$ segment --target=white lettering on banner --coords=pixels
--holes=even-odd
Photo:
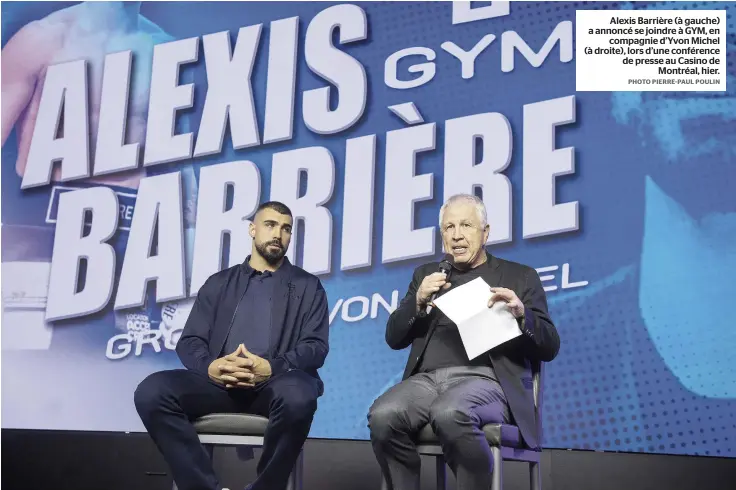
[[[514,31],[506,31],[501,36],[501,70],[505,73],[513,71],[515,67],[515,57],[517,52],[528,61],[531,66],[538,68],[547,60],[555,45],[559,44],[559,61],[564,64],[573,60],[573,27],[571,21],[561,21],[555,28],[538,52],[529,47],[520,35]],[[437,55],[432,48],[419,46],[401,49],[388,56],[384,66],[384,82],[387,87],[403,90],[419,87],[429,82],[435,77],[437,70],[435,59]],[[460,70],[462,79],[471,79],[474,75],[476,58],[492,44],[496,36],[492,34],[487,34],[479,40],[470,51],[466,51],[451,41],[443,42],[440,47],[461,62]],[[407,80],[398,78],[398,65],[401,60],[408,57],[417,55],[423,57],[425,61],[410,65],[405,69],[409,73],[422,73],[419,77]]]
[[[252,216],[258,206],[261,194],[260,185],[260,174],[255,164],[249,161],[235,161],[202,168],[200,172],[199,197],[197,208],[197,222],[194,245],[194,257],[192,267],[192,276],[189,295],[195,296],[208,277],[221,269],[225,233],[230,237],[229,256],[226,267],[242,262],[246,258],[250,240],[248,231],[249,222],[243,220]],[[233,202],[231,208],[226,210],[226,200],[228,188],[232,188]]]
[[[383,307],[389,316],[397,307],[399,291],[395,289],[391,295],[391,303],[388,303],[378,292],[371,295],[370,299],[365,296],[358,296],[346,299],[347,300],[339,299],[334,309],[330,319],[330,324],[336,315],[337,309],[341,307],[341,317],[344,322],[349,323],[353,323],[364,319],[370,315],[371,320],[377,318],[378,314],[379,306]],[[350,307],[354,305],[359,305],[360,309]]]
[[[369,311],[369,298],[362,296],[358,296],[349,299],[344,302],[342,308],[342,320],[349,323],[360,321],[368,315]],[[351,316],[350,307],[354,304],[359,304],[360,306],[357,314],[352,314]]]
[[[465,51],[452,41],[444,42],[441,46],[443,50],[456,57],[461,63],[461,75],[463,79],[471,79],[474,75],[475,65],[475,61],[479,54],[494,41],[496,35],[488,34],[481,39],[470,51]]]
[[[162,332],[158,330],[150,330],[140,334],[120,334],[113,337],[107,343],[106,355],[107,359],[116,360],[127,357],[132,351],[137,356],[142,356],[144,345],[150,345],[153,350],[157,353],[162,352],[161,344]],[[167,350],[175,350],[175,345],[170,347],[166,345]]]
[[[46,322],[90,314],[98,311],[106,306],[112,295],[116,256],[113,247],[106,243],[116,231],[118,222],[118,197],[110,188],[97,187],[61,193],[59,201],[46,309]],[[83,258],[87,261],[87,268],[84,289],[78,291],[81,280],[80,262]],[[89,212],[90,219],[86,219]]]
[[[305,91],[303,95],[303,118],[306,126],[316,134],[331,134],[343,131],[353,126],[360,118],[364,112],[367,100],[367,77],[363,65],[353,57],[334,47],[332,43],[333,31],[339,27],[340,45],[366,39],[368,27],[366,13],[356,5],[343,4],[330,7],[317,14],[308,25],[305,41],[305,58],[308,66],[314,73],[336,86],[339,94],[339,102],[334,110],[330,109],[330,99],[331,87],[326,87]]]
[[[524,165],[523,184],[523,231],[524,239],[577,230],[579,226],[578,201],[556,204],[556,177],[573,174],[575,170],[574,161],[574,147],[555,149],[556,126],[575,122],[575,96],[570,96],[524,105],[524,131],[523,154]]]
[[[138,196],[119,281],[115,304],[115,309],[123,309],[142,305],[149,281],[156,280],[156,302],[169,301],[186,297],[185,273],[182,186],[180,172],[176,172],[147,178],[141,180]],[[158,228],[156,253],[151,252],[154,234]]]
[[[512,235],[511,183],[507,177],[500,173],[508,167],[512,156],[512,132],[510,124],[506,117],[499,113],[486,113],[448,120],[446,126],[444,195],[446,199],[453,195],[463,193],[474,194],[475,188],[480,188],[488,213],[493,215],[489,219],[493,224],[490,228],[487,244],[501,243],[511,241]],[[478,162],[475,142],[479,139],[482,143],[482,161]]]
[[[122,204],[119,206],[120,210],[120,219],[123,220],[128,221],[132,220],[132,219],[134,212],[135,206],[131,205],[124,205]]]
[[[458,24],[504,16],[509,15],[510,9],[509,1],[493,1],[488,5],[480,7],[472,7],[470,1],[459,1],[457,0],[452,2],[452,24]]]
[[[545,292],[551,292],[559,289],[557,284],[544,285],[545,282],[555,281],[556,278],[554,274],[549,274],[550,272],[554,272],[558,270],[559,266],[555,265],[553,266],[549,266],[537,268],[536,269]],[[586,286],[590,283],[586,281],[570,282],[570,264],[565,262],[562,266],[562,273],[560,285],[560,289],[572,289]]]
[[[136,64],[129,51],[107,55],[103,69],[103,89],[97,139],[95,176],[137,168],[141,144],[145,166],[182,161],[195,156],[219,153],[223,145],[226,122],[230,121],[233,147],[237,149],[288,140],[293,138],[299,17],[274,20],[270,25],[264,137],[260,143],[251,77],[261,41],[261,24],[241,28],[233,50],[227,31],[202,36],[205,63],[195,64],[199,55],[199,37],[193,37],[154,45],[145,139],[124,144],[131,70]],[[363,9],[355,5],[344,4],[327,7],[308,22],[304,40],[305,62],[314,74],[328,82],[328,86],[306,90],[302,94],[302,118],[308,129],[317,134],[333,134],[348,130],[362,119],[368,99],[368,79],[362,62],[347,52],[348,45],[368,39],[368,19]],[[88,71],[83,60],[50,65],[47,71],[22,184],[23,189],[49,183],[54,162],[61,160],[61,181],[70,181],[90,177],[87,102]],[[501,68],[503,72],[513,71],[517,52],[534,67],[539,67],[549,59],[555,47],[559,45],[559,61],[564,64],[572,60],[572,21],[561,21],[536,52],[514,30],[501,33]],[[437,74],[436,54],[433,49],[419,46],[400,49],[386,57],[383,81],[390,88],[405,90],[418,87],[430,82]],[[205,69],[208,83],[201,121],[188,127],[199,127],[195,149],[193,132],[175,133],[179,112],[194,105],[194,83],[179,82],[183,66],[188,72]],[[474,76],[476,65],[498,36],[487,33],[468,51],[449,40],[440,44],[442,49],[460,61],[461,78],[468,79]],[[478,8],[453,4],[453,23],[461,23],[507,15],[509,6],[494,1],[491,6]],[[403,58],[419,55],[425,60],[408,66],[407,72],[420,75],[410,80],[400,80],[397,67]],[[333,45],[333,33],[339,29],[339,46]],[[64,126],[64,137],[56,138],[58,127]]]
[[[418,118],[399,117],[414,124],[379,135],[357,133],[345,142],[344,156],[333,145],[283,150],[271,155],[269,199],[282,201],[293,209],[297,233],[303,226],[304,240],[295,233],[288,253],[291,260],[303,249],[302,267],[317,275],[333,273],[333,254],[339,253],[340,271],[434,255],[438,243],[437,224],[425,225],[416,218],[454,193],[480,191],[489,211],[489,245],[512,241],[513,200],[508,171],[513,154],[511,125],[505,115],[488,111],[426,124],[415,105],[407,99],[392,101],[390,107],[412,107]],[[94,176],[136,168],[141,157],[145,167],[224,152],[226,126],[230,125],[233,150],[294,138],[300,18],[292,17],[272,21],[268,29],[260,24],[240,28],[234,44],[226,31],[202,36],[202,63],[196,63],[199,55],[199,36],[155,45],[153,53],[145,141],[126,141],[125,131],[134,56],[129,50],[108,55],[104,62]],[[136,202],[117,202],[114,194],[72,193],[60,200],[47,316],[51,319],[78,317],[105,307],[110,302],[115,260],[122,260],[123,268],[114,303],[116,310],[142,304],[148,282],[156,281],[157,302],[193,297],[207,278],[223,266],[242,261],[248,250],[247,220],[265,196],[256,164],[245,160],[206,166],[200,172],[191,277],[187,285],[182,217],[182,183],[177,173],[141,179]],[[364,115],[369,94],[368,77],[359,57],[370,32],[366,12],[356,5],[345,4],[326,7],[307,23],[303,38],[304,62],[324,86],[304,85],[301,108],[304,125],[314,134],[329,135],[355,128]],[[60,162],[63,182],[90,176],[87,62],[73,61],[48,67],[21,188],[49,184],[54,164]],[[578,202],[556,203],[556,177],[574,173],[574,148],[555,149],[555,127],[575,121],[574,95],[525,105],[521,140],[523,147],[521,191],[523,239],[578,230]],[[471,79],[498,37],[502,72],[514,70],[514,57],[520,55],[532,66],[572,60],[572,22],[559,22],[543,43],[530,47],[516,32],[484,33],[473,46],[446,41],[439,46],[453,57],[463,79]],[[386,58],[384,81],[390,88],[407,89],[422,86],[437,76],[438,54],[428,47],[401,48]],[[489,7],[453,6],[453,22],[457,24],[508,15],[509,4],[495,2]],[[186,81],[196,69],[208,80],[206,97],[198,98],[203,118],[189,125],[192,111],[179,121],[200,132],[177,131],[177,117],[194,105],[194,84]],[[253,79],[256,59],[265,36],[269,36],[266,94],[255,93],[263,87]],[[118,223],[123,231],[131,222],[127,250],[119,255],[108,243]],[[366,316],[354,303],[333,311],[330,315]],[[265,102],[262,142],[255,107],[260,95]],[[435,169],[444,156],[441,183],[431,171],[418,170],[427,159]],[[79,291],[80,267],[73,265],[83,259],[89,263],[84,291]],[[412,55],[422,59],[407,69],[413,80],[398,73]],[[231,237],[230,257],[222,260],[224,233]],[[374,223],[375,209],[381,209],[382,223]],[[371,316],[377,302],[366,296]],[[226,209],[228,191],[234,196],[232,208]],[[378,192],[377,175],[383,179],[383,193]],[[157,229],[157,250],[150,250]],[[92,231],[83,237],[80,226]],[[56,138],[62,124],[64,136]]]
[[[344,301],[343,299],[339,299],[330,311],[329,322],[331,325],[341,307]]]
[[[543,285],[547,281],[551,281],[555,279],[555,276],[547,273],[556,271],[559,267],[556,265],[552,266],[548,266],[535,269],[539,275],[540,281]],[[545,292],[549,292],[553,291],[557,289],[557,285],[550,285],[548,286],[543,286]]]
[[[331,269],[332,241],[332,216],[329,210],[323,206],[332,196],[335,180],[335,167],[332,155],[325,147],[312,147],[273,154],[271,200],[281,201],[291,209],[295,226],[299,221],[304,227],[303,264],[304,268],[316,274],[328,273]],[[298,243],[295,232],[286,255],[293,263]],[[306,192],[300,196],[300,179],[303,172],[306,177]]]
[[[176,112],[193,106],[194,84],[178,85],[180,65],[195,62],[198,57],[198,38],[189,38],[154,46],[153,62],[144,157],[145,166],[177,161],[191,157],[192,149],[193,133],[175,134]]]
[[[562,273],[561,288],[564,289],[583,287],[588,285],[588,281],[570,282],[570,264],[566,263],[562,267]]]
[[[375,244],[372,222],[377,136],[367,135],[346,141],[343,203],[341,234],[335,234],[332,214],[325,204],[333,198],[336,186],[336,165],[332,155],[325,147],[302,148],[273,154],[270,198],[290,205],[296,222],[304,226],[304,243],[298,243],[294,234],[288,253],[293,261],[298,247],[305,251],[301,267],[318,275],[332,272],[332,255],[337,248],[342,250],[341,270],[372,265],[371,251]],[[120,284],[115,304],[117,309],[142,303],[146,282],[157,277],[158,301],[180,298],[185,295],[180,184],[178,173],[142,179],[135,208],[133,223]],[[481,191],[489,208],[490,244],[511,241],[512,204],[510,183],[504,173],[512,157],[511,127],[503,114],[483,113],[447,120],[444,135],[444,199],[455,193]],[[419,152],[429,157],[436,147],[437,123],[426,123],[386,133],[381,256],[382,263],[403,261],[435,254],[437,224],[415,230],[417,203],[433,200],[433,173],[415,175]],[[573,148],[554,149],[554,128],[574,120],[574,96],[525,105],[522,141],[524,146],[522,195],[524,238],[578,230],[578,202],[555,203],[556,176],[574,173]],[[243,261],[248,249],[247,221],[261,200],[260,177],[255,164],[245,161],[213,165],[202,169],[193,262],[189,296],[195,295],[208,276],[222,268],[222,235],[229,232],[232,243],[228,265]],[[87,314],[87,305],[64,301],[57,304],[65,318]],[[168,231],[159,234],[157,255],[148,257],[154,226],[164,226]],[[225,210],[225,197],[230,186],[235,197],[232,209]],[[476,139],[482,142],[483,158],[477,163]],[[66,299],[71,293],[50,289],[50,302],[59,293]],[[171,219],[156,221],[157,213],[167,214]],[[306,176],[306,188],[301,195],[300,180]],[[90,200],[85,206],[94,210],[98,204]],[[92,267],[90,275],[103,273]],[[332,238],[341,235],[342,245]]]
[[[502,34],[502,51],[501,55],[502,71],[505,73],[513,71],[515,66],[515,56],[517,51],[528,61],[531,66],[538,68],[542,65],[551,52],[555,45],[559,43],[559,56],[560,62],[565,63],[572,61],[573,57],[573,25],[572,21],[561,21],[555,28],[543,45],[539,52],[534,52],[526,43],[516,31],[507,31]]]
[[[155,352],[161,352],[161,342],[166,350],[174,350],[180,337],[193,304],[194,300],[183,300],[183,301],[168,303],[162,307],[161,315],[162,319],[158,329],[151,329],[151,325],[146,315],[127,314],[127,333],[113,336],[107,343],[106,358],[113,360],[125,358],[133,352],[136,357],[142,354],[145,345],[150,345]]]
[[[88,177],[90,170],[89,166],[87,68],[85,60],[81,60],[50,66],[47,70],[26,164],[21,185],[22,189],[50,184],[54,162],[61,161],[61,181],[68,181]],[[62,137],[57,138],[59,128],[63,123],[64,133]]]
[[[396,89],[409,89],[418,87],[427,83],[433,79],[436,73],[436,67],[434,61],[436,58],[436,53],[432,49],[424,47],[410,47],[398,51],[389,56],[385,61],[384,74],[384,82],[388,87]],[[407,71],[411,73],[421,73],[420,76],[410,80],[399,80],[397,74],[399,60],[409,56],[422,56],[427,60],[425,62],[414,64],[408,67]]]
[[[119,334],[110,339],[107,344],[106,357],[111,360],[118,360],[127,357],[131,351],[131,344],[134,340],[134,336],[130,334]]]
[[[371,265],[375,172],[376,148],[376,135],[370,135],[364,137],[351,139],[346,142],[345,173],[343,208],[342,246],[341,251],[341,270],[348,270]]]
[[[107,130],[98,131],[94,162],[94,175],[102,175],[134,169],[138,166],[140,142],[125,144],[125,126],[130,88],[132,57],[132,50],[106,55],[103,75],[101,99],[98,126]]]
[[[384,298],[378,293],[374,293],[371,297],[371,303],[370,318],[373,319],[377,318],[378,314],[378,310],[379,306],[383,306],[387,313],[390,314],[395,311],[398,306],[399,296],[399,290],[394,290],[391,295],[391,303],[386,302]]]
[[[293,17],[272,22],[269,40],[265,119],[263,143],[273,143],[291,139],[293,134],[293,119],[295,95],[297,57],[299,18]]]
[[[245,148],[259,144],[259,138],[251,80],[252,72],[261,33],[261,24],[253,26],[240,28],[235,47],[231,55],[230,35],[229,30],[204,36],[203,43],[207,72],[208,86],[200,128],[194,153],[195,157],[219,153],[221,150],[228,118],[230,123],[230,133],[234,149]]]
[[[430,123],[388,132],[386,136],[386,149],[384,202],[382,262],[385,263],[431,255],[435,252],[435,227],[414,229],[415,217],[415,203],[433,199],[433,174],[416,175],[415,170],[417,153],[435,149],[436,123]]]
[[[341,307],[341,317],[344,322],[349,323],[353,323],[367,318],[374,319],[378,317],[379,306],[382,306],[389,316],[398,306],[398,300],[399,290],[394,290],[391,295],[391,303],[387,302],[380,293],[375,293],[371,295],[370,299],[365,296],[358,296],[346,299],[339,299],[334,309],[330,319],[330,324],[336,315],[337,309]],[[359,308],[350,308],[354,305],[359,305]]]
[[[146,166],[185,160],[192,156],[194,133],[175,134],[178,112],[194,105],[194,83],[179,83],[182,65],[193,64],[198,58],[199,38],[195,37],[155,45],[154,50],[145,140],[122,145],[127,112],[125,108],[130,80],[130,51],[107,55],[103,70],[104,90],[102,97],[98,141],[99,154],[107,156],[113,151],[113,159],[95,167],[95,176],[137,167],[138,149],[142,143],[145,147],[143,159]],[[311,71],[335,86],[306,90],[303,95],[303,119],[310,130],[319,134],[331,134],[349,129],[361,118],[366,106],[368,88],[365,70],[361,63],[332,44],[332,32],[339,28],[341,45],[367,39],[368,26],[365,12],[356,5],[336,5],[323,10],[309,22],[305,42],[305,58]],[[88,120],[87,99],[88,71],[84,60],[50,65],[47,71],[21,189],[50,184],[53,163],[61,159],[61,181],[68,181],[89,177]],[[241,28],[232,57],[228,31],[203,36],[208,85],[197,142],[195,157],[221,152],[226,122],[230,120],[233,145],[236,149],[260,144],[251,81],[252,68],[260,42],[261,24]],[[269,143],[291,139],[293,132],[294,91],[296,86],[297,17],[272,22],[267,91],[265,142]],[[339,92],[337,107],[330,108],[331,90]],[[63,121],[64,137],[55,138]]]

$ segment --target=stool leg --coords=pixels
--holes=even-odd
[[[443,456],[435,456],[436,468],[436,490],[445,490],[447,482],[446,473],[446,464]]]
[[[299,455],[296,462],[294,467],[289,477],[287,484],[287,490],[302,490],[303,482],[303,449]]]
[[[493,468],[492,483],[491,490],[502,490],[503,482],[503,459],[501,453],[501,448],[496,446],[491,446],[491,450],[493,459]]]
[[[540,463],[532,462],[529,467],[530,471],[530,486],[531,490],[541,490],[541,472]]]

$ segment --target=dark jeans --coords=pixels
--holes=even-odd
[[[319,381],[306,373],[295,370],[278,375],[255,387],[227,389],[215,383],[205,376],[189,370],[174,370],[154,373],[139,384],[134,397],[136,408],[147,430],[169,465],[179,490],[221,490],[206,449],[200,444],[192,420],[211,413],[247,413],[269,417],[269,423],[265,433],[263,451],[257,467],[257,478],[250,488],[254,490],[281,490],[285,488],[292,469],[308,435],[316,408],[319,394]]]
[[[372,446],[390,489],[395,490],[418,490],[421,461],[413,437],[426,423],[431,425],[441,444],[446,460],[456,477],[458,490],[486,490],[490,488],[493,466],[492,455],[484,434],[480,428],[487,423],[509,423],[509,411],[502,388],[498,383],[492,369],[484,367],[453,367],[414,375],[391,388],[374,402],[368,416]]]

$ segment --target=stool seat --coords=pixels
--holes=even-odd
[[[204,416],[195,420],[193,424],[198,434],[215,434],[245,436],[264,436],[266,428],[268,424],[268,418],[261,416],[249,414],[235,413],[218,413]]]
[[[243,449],[249,452],[247,459],[253,458],[252,448],[263,447],[264,437],[270,419],[262,416],[243,413],[215,413],[200,417],[192,421],[194,427],[202,444],[212,460],[214,456],[214,446],[236,447],[239,453]],[[294,467],[289,476],[286,490],[301,490],[303,478],[303,451],[300,452]],[[172,490],[178,490],[175,482]]]
[[[502,424],[485,424],[482,429],[490,446],[500,446],[516,448],[524,448],[518,427],[512,425]],[[422,444],[439,444],[439,440],[433,430],[430,424],[426,424],[417,434],[417,443]]]

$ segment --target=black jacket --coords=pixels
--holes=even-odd
[[[280,327],[281,336],[273,340],[268,356],[262,356],[270,362],[273,376],[292,370],[301,370],[320,380],[320,394],[323,387],[317,371],[323,365],[328,352],[329,313],[326,293],[317,277],[291,264],[286,258],[282,266],[284,273],[278,275],[281,281],[275,286],[272,304],[272,322]],[[200,290],[176,347],[176,352],[185,367],[205,375],[211,362],[219,357],[227,338],[239,303],[246,291],[250,278],[244,262],[214,274],[208,278]]]
[[[546,296],[537,272],[533,268],[487,254],[489,263],[488,271],[481,276],[492,287],[503,287],[513,290],[525,306],[524,318],[519,322],[522,335],[491,350],[487,354],[503,389],[515,424],[519,427],[523,439],[530,448],[539,448],[540,423],[537,419],[534,405],[531,362],[551,362],[558,354],[560,341],[557,331],[548,314]],[[416,315],[416,293],[424,277],[438,271],[438,261],[420,266],[415,271],[407,293],[396,310],[389,317],[386,333],[386,341],[391,348],[397,350],[412,346],[408,362],[404,374],[404,379],[413,375],[428,343],[427,335],[433,330],[432,326],[438,319],[436,307],[429,315],[422,317]]]

